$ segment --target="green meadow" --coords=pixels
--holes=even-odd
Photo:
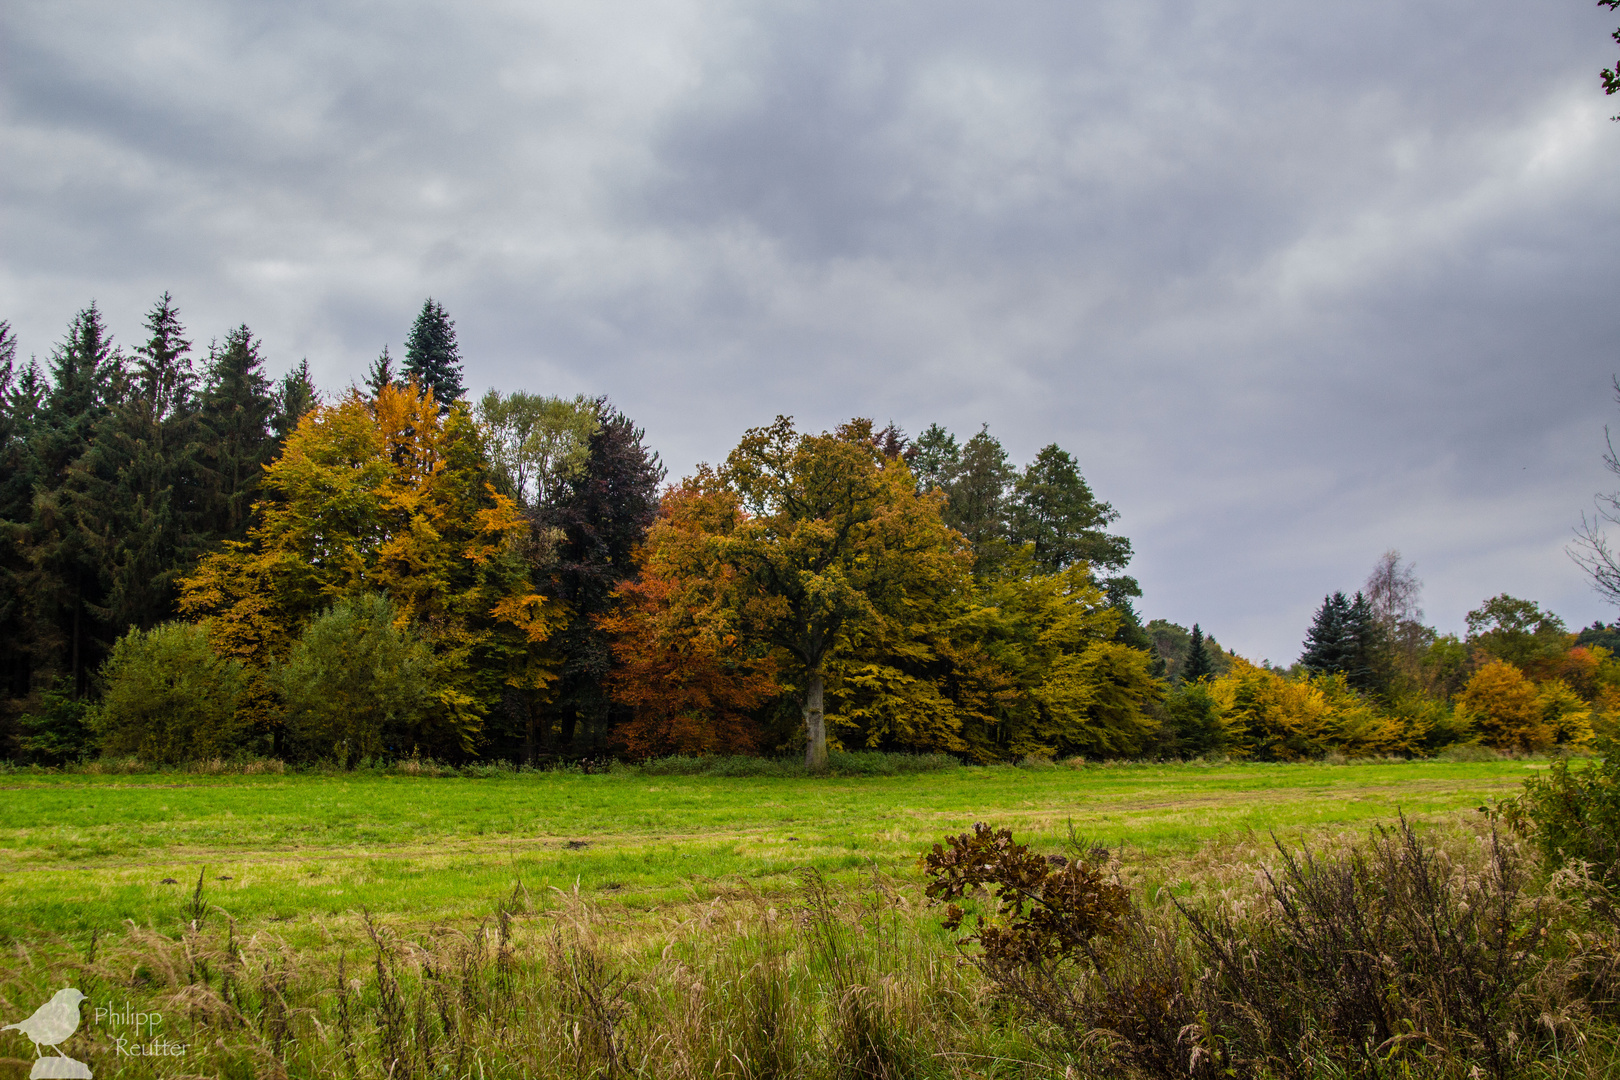
[[[19,946],[43,938],[67,942],[134,923],[159,929],[174,922],[202,875],[207,901],[245,929],[272,925],[289,940],[365,912],[397,924],[454,925],[485,918],[502,898],[522,890],[535,911],[562,902],[564,892],[630,915],[719,898],[790,890],[807,867],[837,882],[874,869],[901,881],[917,879],[916,860],[931,843],[981,820],[1011,827],[1019,837],[1054,845],[1070,833],[1123,850],[1125,863],[1175,888],[1178,859],[1276,834],[1289,841],[1358,831],[1401,814],[1416,820],[1460,819],[1489,798],[1510,793],[1542,763],[1503,760],[1460,763],[1110,765],[964,768],[890,777],[762,778],[525,772],[473,779],[376,773],[221,776],[172,773],[113,776],[12,773],[0,776],[0,940]]]

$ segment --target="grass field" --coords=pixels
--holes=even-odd
[[[172,773],[128,776],[0,775],[0,941],[25,944],[45,936],[64,941],[118,929],[126,920],[159,928],[172,923],[202,872],[209,901],[247,929],[274,924],[281,935],[297,941],[303,927],[352,919],[360,909],[411,924],[453,924],[482,918],[520,882],[542,910],[562,888],[631,913],[746,892],[770,894],[790,886],[801,868],[812,867],[837,878],[871,866],[902,879],[915,878],[914,860],[932,843],[979,820],[1011,826],[1020,836],[1055,841],[1069,831],[1127,850],[1136,871],[1177,889],[1176,858],[1273,831],[1288,839],[1391,820],[1400,812],[1419,820],[1458,815],[1517,787],[1535,761],[1271,765],[1117,765],[1033,770],[999,766],[874,778],[734,778],[526,772],[484,779],[424,778],[388,774],[207,776]]]

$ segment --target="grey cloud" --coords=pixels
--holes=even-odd
[[[156,293],[172,288],[198,338],[246,319],[282,364],[307,355],[324,386],[345,385],[432,293],[458,318],[473,384],[612,394],[679,472],[724,455],[742,428],[784,411],[820,427],[861,412],[917,430],[936,418],[965,433],[987,420],[1020,460],[1052,440],[1073,450],[1136,542],[1146,613],[1202,623],[1242,651],[1287,661],[1323,591],[1355,585],[1387,545],[1419,561],[1431,616],[1450,629],[1483,597],[1503,589],[1547,601],[1575,622],[1604,614],[1560,549],[1583,504],[1608,481],[1598,460],[1618,323],[1606,269],[1620,232],[1612,195],[1620,142],[1594,74],[1610,57],[1604,11],[1488,2],[1281,5],[1244,2],[669,4],[605,1],[588,5],[17,3],[0,12],[0,311],[42,355],[75,308],[97,296],[127,341]]]

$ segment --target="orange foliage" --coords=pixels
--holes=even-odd
[[[614,732],[630,756],[640,758],[676,754],[757,753],[759,729],[749,712],[781,692],[769,656],[748,656],[735,635],[701,617],[679,579],[662,576],[649,567],[639,579],[619,589],[620,608],[597,622],[610,636],[617,665],[607,682],[614,700],[631,708],[633,716]]]

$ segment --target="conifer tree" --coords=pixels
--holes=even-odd
[[[987,424],[963,446],[959,464],[947,490],[948,500],[943,517],[946,524],[960,532],[973,544],[975,554],[974,573],[979,577],[998,568],[1006,556],[1010,534],[1009,491],[1017,475],[999,441],[988,432]]]
[[[222,344],[211,347],[206,383],[200,402],[203,448],[201,461],[206,532],[219,539],[241,539],[245,534],[264,465],[274,456],[276,444],[269,427],[277,404],[264,371],[260,345],[245,324],[228,332]]]
[[[1204,635],[1199,624],[1195,622],[1192,631],[1187,656],[1181,667],[1180,678],[1183,683],[1195,683],[1200,679],[1212,674],[1213,668],[1206,648]]]
[[[28,637],[34,666],[66,675],[65,691],[81,697],[108,638],[94,614],[104,595],[97,554],[106,537],[84,527],[84,507],[69,489],[71,472],[90,448],[96,429],[125,391],[124,356],[115,348],[94,302],[72,319],[66,339],[54,350],[50,360],[50,388],[38,412],[30,443],[35,490],[23,546],[30,569],[23,583],[31,607]]]
[[[1016,481],[1013,498],[1014,538],[1033,545],[1036,560],[1045,572],[1055,572],[1083,560],[1099,571],[1122,569],[1131,559],[1131,542],[1125,537],[1106,534],[1102,528],[1119,518],[1118,512],[1108,503],[1097,500],[1072,457],[1054,443],[1042,449]]]
[[[365,384],[374,400],[384,386],[399,386],[398,375],[395,369],[393,360],[389,353],[388,347],[385,343],[382,351],[369,368]]]
[[[431,390],[442,412],[447,411],[452,403],[466,394],[462,380],[462,364],[453,323],[440,303],[429,297],[425,302],[406,340],[406,356],[402,374],[406,379],[414,379],[421,388]]]
[[[1342,591],[1337,591],[1325,598],[1315,615],[1307,634],[1300,660],[1301,666],[1313,672],[1328,673],[1348,672],[1355,667],[1357,648],[1351,618],[1351,604]]]
[[[930,425],[907,450],[906,458],[915,478],[919,495],[934,490],[947,491],[955,479],[961,460],[961,449],[954,435],[936,423]]]
[[[195,379],[189,355],[191,347],[170,294],[164,293],[147,317],[148,340],[136,349],[129,390],[98,427],[93,444],[74,469],[67,491],[82,532],[97,538],[99,568],[107,598],[97,613],[116,632],[133,625],[147,630],[172,615],[176,598],[175,579],[201,552],[205,539],[196,532],[204,523],[195,456],[199,447],[193,390]]]
[[[281,379],[275,394],[276,409],[272,424],[278,445],[284,445],[288,437],[303,417],[318,404],[319,396],[309,371],[308,361],[304,359]]]

